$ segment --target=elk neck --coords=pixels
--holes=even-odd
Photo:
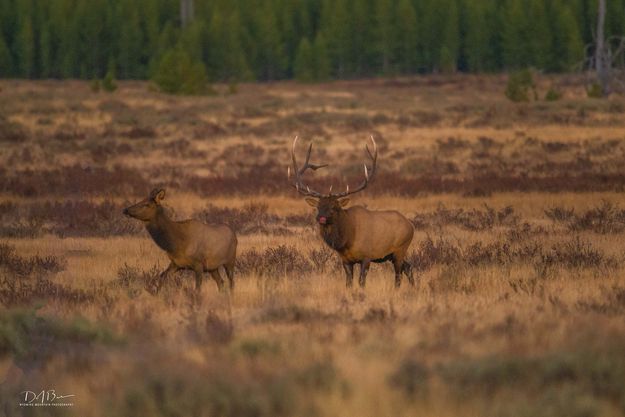
[[[321,236],[328,246],[339,252],[345,249],[348,245],[347,215],[347,214],[344,210],[340,210],[337,214],[335,219],[332,224],[320,225],[320,232]]]
[[[168,217],[161,205],[157,209],[157,213],[154,218],[147,222],[146,227],[150,235],[158,246],[166,252],[174,252],[178,239],[177,240],[178,231],[177,224]]]

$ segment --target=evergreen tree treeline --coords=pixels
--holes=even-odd
[[[591,42],[598,0],[195,0],[195,19],[181,30],[178,0],[0,0],[0,77],[39,78],[100,78],[112,70],[119,79],[144,79],[152,76],[164,59],[171,61],[175,51],[181,51],[194,63],[203,63],[208,77],[214,81],[265,80],[295,78],[306,81],[334,78],[437,72],[492,72],[529,67],[551,72],[569,71],[574,64],[582,60],[584,45]],[[625,29],[625,0],[609,0],[608,5],[607,35],[622,34]]]

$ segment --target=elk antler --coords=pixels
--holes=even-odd
[[[364,164],[364,170],[365,178],[361,184],[355,189],[350,191],[348,184],[345,191],[340,193],[330,195],[337,197],[345,197],[363,190],[368,186],[368,184],[375,174],[377,165],[377,160],[378,152],[377,145],[373,136],[370,136],[373,146],[373,154],[367,144],[365,147],[368,155],[372,161],[372,165],[370,170],[368,169],[366,164]]]
[[[311,169],[315,171],[320,168],[326,167],[328,164],[319,165],[309,164],[312,148],[312,142],[309,146],[304,166],[300,169],[297,164],[295,154],[295,147],[298,137],[294,138],[291,154],[292,158],[292,166],[288,166],[288,178],[291,179],[291,170],[293,170],[295,177],[295,182],[291,184],[296,190],[302,194],[319,198],[322,197],[344,197],[357,192],[361,191],[366,188],[368,184],[373,177],[376,171],[378,151],[376,143],[372,135],[370,136],[373,146],[373,152],[370,150],[368,145],[366,145],[366,152],[372,161],[371,170],[364,163],[364,170],[365,178],[361,184],[355,189],[350,191],[348,184],[345,191],[340,193],[332,193],[332,187],[330,187],[330,192],[325,195],[316,191],[301,183],[301,177],[307,169]]]
[[[309,163],[312,149],[312,141],[309,145],[304,166],[300,169],[298,167],[295,155],[295,148],[298,138],[296,135],[293,142],[291,154],[292,158],[292,166],[288,166],[288,178],[291,179],[291,170],[292,168],[295,178],[295,182],[291,184],[298,192],[304,195],[316,197],[322,197],[323,195],[307,186],[303,185],[300,179],[307,169],[311,169],[314,171],[327,166],[327,164],[317,165]]]

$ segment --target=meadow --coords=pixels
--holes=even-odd
[[[180,97],[158,94],[145,82],[121,82],[116,93],[92,92],[87,81],[0,81],[0,415],[159,416],[620,416],[625,415],[625,212],[622,195],[625,184],[625,98],[587,99],[582,78],[575,76],[539,76],[536,101],[514,104],[504,98],[505,76],[434,76],[337,82],[309,85],[287,82],[239,85],[235,94],[226,86],[215,85],[216,96]],[[360,181],[367,137],[373,134],[380,148],[377,177],[352,203],[375,209],[397,209],[415,225],[410,255],[418,285],[394,289],[391,265],[372,265],[366,288],[346,289],[338,258],[318,237],[312,209],[287,184],[286,173],[293,136],[301,137],[298,154],[303,158],[307,141],[314,140],[313,161],[331,165],[306,179],[322,190]],[[123,208],[143,198],[156,186],[167,189],[165,203],[173,218],[228,223],[237,231],[239,242],[235,292],[219,294],[208,276],[197,299],[192,273],[178,273],[157,293],[158,275],[169,263],[139,222],[121,215]],[[71,407],[19,407],[24,390],[73,394]],[[564,94],[559,101],[546,101],[541,98],[554,85]]]

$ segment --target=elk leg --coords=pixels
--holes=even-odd
[[[199,293],[201,289],[202,281],[203,270],[202,266],[194,266],[193,268],[195,275],[196,292]]]
[[[234,279],[234,264],[227,264],[223,266],[226,272],[226,275],[229,281],[229,287],[231,291],[234,290],[234,284],[235,286]]]
[[[395,275],[395,288],[400,288],[401,284],[401,276],[403,268],[403,262],[394,257],[393,260],[393,264]]]
[[[222,292],[224,288],[224,282],[218,270],[219,269],[215,269],[210,271],[210,273],[212,277],[215,281],[217,285],[220,292]]]
[[[353,284],[353,268],[354,264],[350,262],[345,262],[344,261],[343,266],[346,276],[346,286],[347,288],[351,288]]]
[[[402,266],[402,270],[408,278],[409,282],[411,286],[415,286],[415,281],[413,276],[413,272],[412,265],[411,266],[409,262],[403,261]]]
[[[370,264],[370,260],[366,259],[368,260],[365,260],[361,261],[360,265],[361,265],[360,271],[359,284],[361,288],[364,288],[366,283],[366,277]]]

